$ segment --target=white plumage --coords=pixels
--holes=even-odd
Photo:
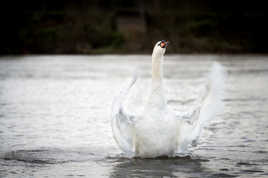
[[[152,84],[150,94],[141,114],[137,116],[132,115],[125,112],[123,104],[127,96],[131,89],[135,84],[137,77],[135,76],[126,87],[122,89],[118,97],[115,98],[112,108],[112,126],[114,138],[121,149],[126,153],[132,156],[139,157],[173,156],[177,151],[185,151],[190,144],[197,141],[201,130],[205,123],[212,119],[220,109],[222,104],[221,100],[224,81],[224,73],[222,68],[219,64],[215,63],[212,69],[210,77],[210,81],[207,87],[207,91],[203,97],[200,97],[200,103],[198,107],[196,107],[190,116],[178,117],[168,109],[164,93],[163,78],[163,68],[164,56],[167,45],[166,41],[162,40],[162,41],[157,42],[153,50],[152,59]]]

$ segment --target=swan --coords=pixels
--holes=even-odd
[[[199,104],[192,111],[187,114],[184,113],[177,115],[167,107],[167,101],[164,94],[163,77],[163,69],[164,55],[168,46],[168,42],[164,40],[157,42],[153,48],[152,59],[152,73],[151,90],[146,103],[141,114],[139,115],[132,115],[126,112],[124,107],[124,103],[131,89],[135,84],[137,80],[137,76],[134,76],[132,80],[121,90],[119,96],[114,99],[112,106],[111,119],[113,135],[116,142],[123,152],[131,156],[137,157],[150,158],[162,156],[173,157],[176,153],[186,151],[189,146],[194,144],[198,139],[202,128],[219,110],[221,103],[221,97],[223,89],[223,69],[218,63],[214,64],[211,73],[212,78],[207,86],[204,96],[199,98]],[[213,77],[217,77],[217,80],[212,79]]]

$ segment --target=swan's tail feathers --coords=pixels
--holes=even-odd
[[[180,147],[182,147],[178,150],[182,150],[185,151],[185,147],[186,149],[189,144],[195,145],[196,141],[197,142],[200,135],[201,129],[213,119],[214,119],[219,112],[223,110],[223,103],[222,101],[224,94],[225,72],[223,66],[215,62],[213,65],[208,77],[209,81],[206,87],[206,91],[204,95],[200,99],[199,104],[193,112],[193,113],[190,119],[188,119],[188,122],[184,122],[181,132],[187,133],[191,133],[186,136],[187,137],[181,138],[180,138],[183,143],[181,143]],[[182,134],[180,135],[184,135],[186,134]]]
[[[137,76],[135,75],[123,88],[120,92],[118,96],[114,99],[112,106],[112,114],[111,112],[112,126],[113,134],[114,138],[122,150],[127,153],[132,153],[133,151],[133,120],[134,116],[128,115],[124,110],[123,104],[126,98],[132,87],[133,87],[137,80]]]

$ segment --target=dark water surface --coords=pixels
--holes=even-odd
[[[218,115],[202,133],[200,141],[191,156],[172,158],[144,159],[130,159],[121,154],[113,139],[110,124],[110,110],[112,101],[124,81],[130,77],[136,68],[140,70],[143,78],[150,79],[150,56],[122,56],[107,55],[103,56],[17,56],[1,57],[0,62],[0,177],[110,177],[114,178],[121,177],[232,177],[268,177],[268,56],[190,56],[176,55],[166,56],[165,69],[167,96],[169,103],[175,110],[183,105],[187,106],[187,102],[196,99],[195,91],[202,87],[207,73],[214,60],[218,61],[226,68],[227,76],[224,102],[225,106],[224,113]]]

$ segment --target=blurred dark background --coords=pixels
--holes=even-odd
[[[267,23],[268,15],[268,9],[264,0],[247,1],[241,0],[221,0],[217,1],[213,0],[149,0],[145,1],[137,0],[29,0],[22,1],[10,0],[1,2],[1,29],[0,54],[92,54],[115,53],[151,53],[154,43],[159,40],[166,39],[170,41],[169,52],[172,53],[267,53],[268,27]]]

